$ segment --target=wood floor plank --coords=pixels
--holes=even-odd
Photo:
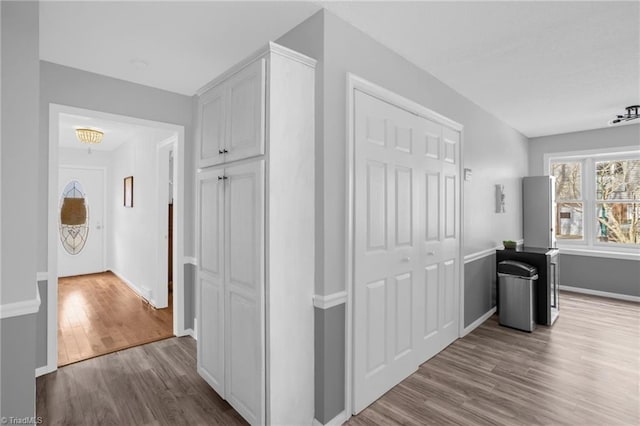
[[[196,372],[196,343],[191,337],[174,338],[164,340],[116,352],[59,368],[56,372],[39,377],[36,382],[37,415],[42,417],[45,425],[230,425],[246,425],[245,421],[229,404],[220,398]]]
[[[58,286],[58,366],[60,366],[134,346],[144,344],[173,336],[173,328],[172,295],[170,294],[168,308],[156,310],[144,301],[112,272],[60,278]]]
[[[561,292],[561,315],[552,327],[539,326],[532,334],[500,326],[495,315],[467,336],[455,342],[419,368],[416,372],[349,421],[347,425],[383,424],[385,417],[394,418],[402,424],[527,425],[533,424],[554,425],[640,425],[640,304],[579,294]]]

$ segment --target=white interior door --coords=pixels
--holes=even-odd
[[[435,355],[458,338],[459,306],[460,258],[459,249],[460,239],[459,235],[460,219],[459,172],[460,132],[422,117],[416,117],[416,136],[420,142],[419,147],[422,166],[420,170],[420,191],[422,195],[420,220],[424,224],[420,229],[420,250],[424,273],[417,319],[417,351],[419,364]]]
[[[457,190],[457,155],[459,144],[449,144],[457,139],[444,127],[393,105],[356,90],[355,95],[355,130],[354,279],[353,315],[354,319],[354,373],[353,413],[359,412],[416,370],[418,366],[457,338],[459,259],[458,249],[459,206]]]
[[[102,272],[105,270],[104,253],[104,237],[105,173],[104,169],[81,168],[60,166],[59,170],[58,189],[60,200],[58,215],[59,230],[58,235],[58,276],[63,277]],[[61,222],[60,209],[63,205],[65,188],[69,189],[72,182],[77,182],[76,191],[68,196],[83,197],[87,215],[86,230],[77,225],[66,231],[61,230]],[[61,237],[67,240],[66,249]],[[72,250],[71,246],[77,248]]]

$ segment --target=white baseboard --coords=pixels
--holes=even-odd
[[[314,417],[312,424],[314,426],[339,426],[346,422],[346,421],[351,417],[346,414],[346,411],[342,411],[336,416],[324,425],[316,419]]]
[[[149,298],[145,297],[145,292],[140,288],[121,274],[115,270],[111,269],[109,270],[114,274],[128,286],[139,296],[154,306],[156,304],[152,301],[154,300],[149,300]]]
[[[640,302],[640,297],[636,296],[622,294],[602,291],[582,288],[562,285],[559,285],[559,289],[564,291],[585,294],[616,299],[623,300],[627,301]]]
[[[193,338],[195,340],[197,340],[197,338],[194,330],[190,328],[189,329],[185,329],[184,332],[183,336],[189,336]]]
[[[53,367],[46,365],[41,367],[36,368],[35,373],[35,377],[39,377],[46,374],[53,372],[57,370],[57,367],[54,365]]]
[[[461,337],[463,337],[470,333],[475,329],[481,325],[487,320],[494,314],[496,313],[498,307],[494,307],[480,317],[471,324],[468,326],[464,328],[463,333]]]

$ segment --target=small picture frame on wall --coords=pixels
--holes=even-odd
[[[124,178],[124,207],[127,207],[132,208],[133,206],[133,176],[129,176]]]

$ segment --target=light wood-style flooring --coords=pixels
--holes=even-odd
[[[534,333],[526,333],[499,326],[495,316],[424,364],[413,374],[358,415],[351,418],[347,425],[449,425],[640,425],[640,304],[562,292],[561,297],[561,315],[553,327],[539,326]],[[244,423],[240,416],[197,375],[195,361],[196,345],[194,339],[183,337],[160,341],[61,368],[57,372],[37,378],[37,415],[43,417],[45,424],[79,424],[230,425]]]
[[[495,315],[466,337],[458,340],[432,359],[420,366],[419,370],[349,421],[347,425],[425,425],[429,424],[496,425],[640,425],[640,304],[562,292],[560,298],[560,316],[552,327],[539,326],[532,334],[499,326]]]
[[[173,336],[171,293],[168,308],[156,310],[142,299],[112,272],[101,273],[74,277],[59,278],[58,287],[58,366],[63,366],[71,363]]]
[[[226,402],[222,400],[196,372],[196,341],[189,337],[173,338],[132,348],[63,367],[56,372],[39,377],[36,381],[36,415],[42,417],[44,425],[233,425],[246,424],[237,412]]]

